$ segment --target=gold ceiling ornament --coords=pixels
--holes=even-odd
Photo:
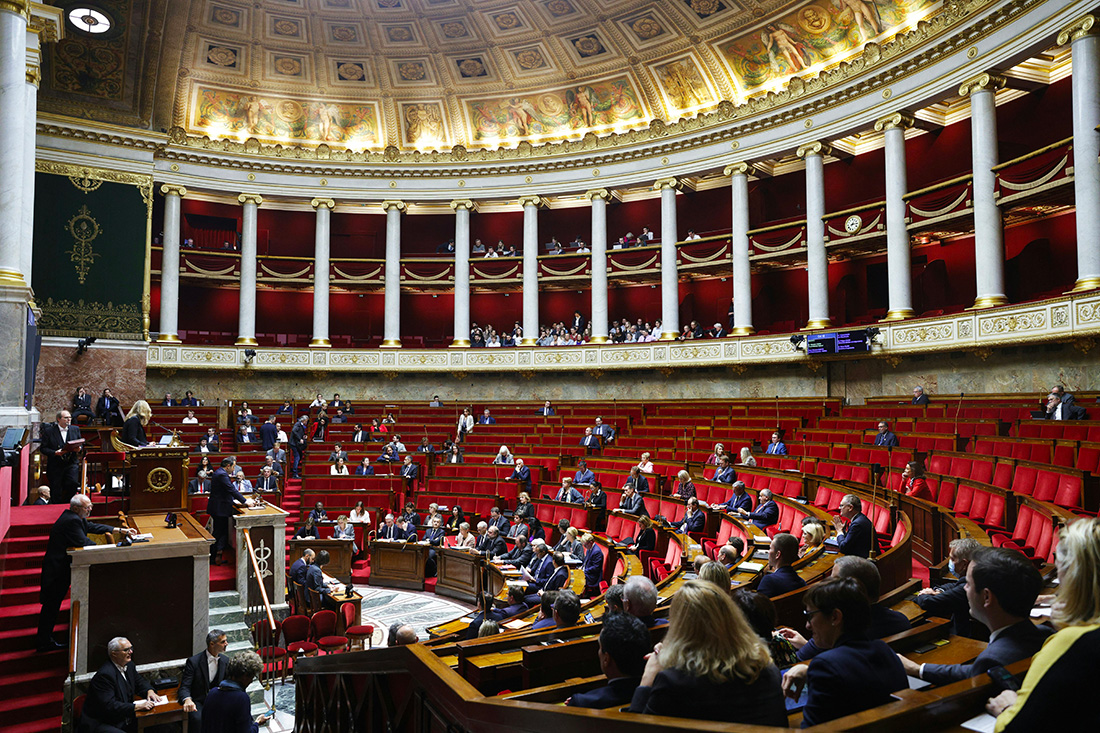
[[[1091,14],[1087,14],[1075,20],[1061,31],[1057,37],[1057,44],[1063,46],[1090,35],[1096,34],[1098,30],[1096,22],[1096,16]]]
[[[97,190],[102,185],[103,181],[89,176],[86,169],[81,171],[81,174],[77,176],[69,176],[69,180],[73,185],[84,193],[87,194]]]
[[[101,256],[93,251],[92,244],[101,234],[101,228],[85,204],[71,219],[66,226],[66,231],[74,238],[74,247],[66,253],[75,265],[78,281],[81,285],[85,284],[86,278],[96,258]]]
[[[876,132],[882,132],[889,129],[900,129],[905,130],[911,128],[915,125],[915,118],[907,112],[899,111],[883,117],[879,119],[875,122],[874,128]]]
[[[815,155],[823,157],[831,154],[834,151],[829,143],[822,141],[813,141],[799,146],[796,152],[797,157],[804,158],[811,155]]]

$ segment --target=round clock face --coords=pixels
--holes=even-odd
[[[846,220],[844,225],[845,231],[851,234],[857,233],[862,227],[862,219],[857,215],[851,215]]]

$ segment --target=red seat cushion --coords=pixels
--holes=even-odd
[[[318,650],[317,644],[305,641],[295,642],[288,645],[287,650],[293,654],[309,654]]]
[[[372,636],[374,632],[374,627],[370,625],[355,625],[347,628],[346,633],[350,636]]]
[[[318,643],[322,648],[327,647],[335,647],[347,645],[348,641],[347,637],[341,636],[326,636],[319,639]]]

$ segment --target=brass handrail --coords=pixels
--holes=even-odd
[[[266,614],[272,631],[276,630],[276,623],[269,599],[263,581],[263,577],[260,571],[248,528],[243,528],[242,533],[245,539],[248,554],[251,565],[257,579],[257,583],[261,596]]]

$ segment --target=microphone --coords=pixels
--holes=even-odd
[[[964,392],[960,392],[954,424],[954,431],[957,437],[958,431],[957,426],[963,398],[964,398],[965,394]]]

